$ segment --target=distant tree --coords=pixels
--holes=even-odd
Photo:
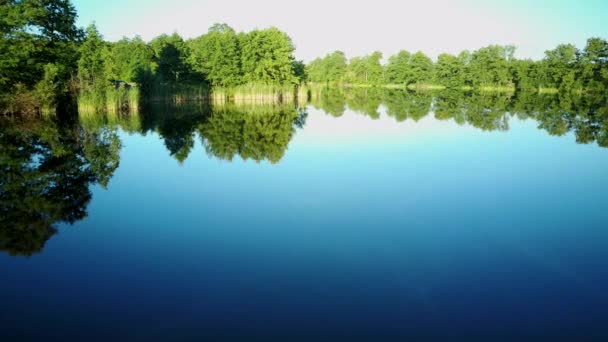
[[[608,90],[608,41],[605,39],[595,37],[587,40],[587,43],[581,55],[580,61],[581,63],[581,81],[586,87],[600,91]]]
[[[351,59],[347,69],[347,80],[352,83],[369,84],[377,85],[384,82],[384,69],[380,62],[382,58],[382,54],[377,51],[369,55],[362,57],[355,57]]]
[[[472,55],[470,51],[466,50],[460,52],[457,57],[460,65],[462,66],[461,78],[464,86],[468,87],[473,86],[474,81],[473,80],[474,77],[471,70],[471,65]]]
[[[540,85],[535,77],[535,63],[531,60],[513,60],[510,65],[512,78],[514,84],[517,90],[524,91],[530,91],[538,89]]]
[[[410,63],[410,68],[411,72],[410,77],[410,83],[423,83],[431,81],[433,74],[433,70],[434,66],[432,60],[422,52],[418,51],[411,56]]]
[[[408,51],[402,50],[395,55],[391,56],[388,61],[386,68],[386,80],[390,83],[400,83],[407,84],[411,82],[411,68],[410,63],[411,55]]]
[[[513,58],[515,48],[512,46],[506,46],[493,45],[479,49],[471,54],[470,70],[474,85],[497,85],[502,86],[511,84],[512,81],[510,76],[509,67],[509,63]]]
[[[553,86],[562,90],[569,90],[574,88],[578,61],[578,56],[579,52],[575,46],[571,44],[563,44],[557,46],[555,49],[546,51],[545,54],[545,60],[547,75]]]
[[[460,87],[464,85],[464,65],[462,61],[457,57],[453,55],[443,53],[438,56],[438,59],[434,69],[435,76],[434,77],[437,82],[449,88]]]

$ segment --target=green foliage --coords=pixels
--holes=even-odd
[[[347,65],[347,61],[344,53],[340,51],[336,51],[327,55],[323,58],[317,58],[307,65],[308,80],[317,83],[322,83],[327,84],[332,83],[336,84],[341,82],[346,72]]]
[[[80,57],[78,61],[78,76],[82,90],[87,90],[92,89],[96,90],[104,88],[107,81],[105,75],[105,61],[104,57],[107,57],[106,46],[101,35],[98,31],[95,25],[90,25],[86,30],[86,37],[80,46]]]
[[[514,60],[511,64],[511,68],[512,80],[516,89],[522,91],[533,91],[539,88],[541,84],[536,76],[537,70],[535,63],[531,60]]]
[[[431,59],[422,52],[418,51],[411,56],[410,63],[410,77],[407,83],[423,83],[428,82],[432,79],[433,75],[433,63]]]
[[[386,79],[389,83],[406,85],[430,82],[433,76],[433,61],[421,51],[411,54],[407,51],[403,50],[395,55],[390,57],[386,69]]]
[[[85,32],[75,26],[76,12],[69,0],[5,0],[0,3],[0,103],[3,113],[18,111],[23,113],[50,112],[61,103],[68,103],[69,91],[80,90],[79,95],[95,108],[127,96],[131,104],[135,95],[142,95],[138,102],[169,96],[176,102],[194,98],[198,99],[209,98],[211,94],[225,94],[224,98],[235,98],[239,88],[272,89],[271,97],[292,97],[298,92],[292,88],[309,82],[323,85],[379,86],[425,90],[444,88],[476,89],[488,91],[589,92],[601,93],[608,90],[608,41],[598,37],[590,38],[582,51],[570,44],[563,44],[547,52],[542,61],[515,60],[513,46],[490,45],[473,52],[464,51],[458,55],[440,54],[435,63],[423,53],[402,51],[389,58],[387,65],[382,65],[382,54],[377,52],[364,56],[351,58],[349,63],[343,52],[335,51],[306,65],[294,57],[294,45],[287,34],[274,27],[266,29],[237,33],[227,24],[213,24],[203,36],[185,41],[176,33],[169,35],[164,34],[147,43],[139,37],[122,39],[111,43],[105,41],[93,24]],[[110,92],[121,87],[138,89],[132,93]]]
[[[198,79],[202,81],[202,77],[199,78],[192,70],[187,61],[189,57],[189,50],[185,42],[176,32],[171,35],[164,34],[153,39],[150,44],[154,52],[154,60],[157,64],[156,75],[161,84],[171,84],[181,82],[190,82]]]
[[[456,88],[464,85],[464,78],[465,66],[461,58],[449,54],[443,53],[438,56],[438,59],[434,69],[435,76],[434,77],[437,82],[449,88]]]
[[[552,50],[545,51],[546,56],[544,62],[547,68],[547,79],[551,82],[551,86],[562,89],[573,89],[575,76],[577,71],[576,69],[576,65],[578,61],[578,51],[574,45],[570,44],[562,44]]]
[[[411,55],[408,51],[402,50],[395,55],[391,56],[388,61],[388,65],[386,67],[386,80],[390,83],[395,83],[403,84],[407,85],[409,81],[411,76],[410,64]]]
[[[53,112],[56,106],[56,100],[59,95],[59,80],[61,68],[54,64],[48,64],[44,66],[44,77],[36,84],[34,93],[40,102],[42,110],[45,113]]]
[[[346,73],[345,80],[350,83],[357,84],[365,84],[378,85],[384,83],[384,69],[380,62],[382,58],[382,54],[376,51],[370,55],[362,57],[356,57],[350,60]]]
[[[5,0],[0,3],[0,93],[16,95],[18,90],[21,94],[26,90],[35,93],[34,89],[41,80],[46,83],[52,78],[56,84],[52,92],[58,95],[67,92],[69,79],[76,67],[75,63],[77,59],[77,44],[82,35],[82,31],[75,26],[76,14],[74,7],[68,0]],[[50,105],[51,101],[45,100],[40,102],[42,106]],[[49,65],[54,65],[58,68],[51,71]],[[42,91],[42,84],[37,91]]]
[[[210,28],[208,33],[188,42],[191,53],[189,61],[193,69],[204,74],[213,86],[228,87],[235,86],[241,83],[242,78],[240,50],[239,41],[234,30],[225,24],[216,24]]]
[[[132,39],[124,38],[114,43],[109,44],[104,54],[105,66],[104,72],[106,80],[120,80],[135,84],[144,85],[147,81],[146,77],[154,72],[156,67],[154,50],[139,37],[136,37]]]
[[[293,52],[295,49],[291,40],[285,33],[275,28],[271,28],[263,30],[255,30],[248,33],[243,33],[238,36],[241,50],[241,63],[243,75],[243,82],[248,83],[255,83],[278,84],[282,85],[291,84],[297,84],[297,80],[293,68]]]
[[[515,49],[513,46],[508,46],[490,45],[490,46],[482,48],[472,53],[471,57],[470,68],[473,84],[477,86],[501,86],[510,85],[512,81],[510,76],[509,63],[512,60]]]
[[[608,41],[605,39],[595,37],[589,39],[582,53],[580,53],[580,59],[582,79],[581,83],[583,83],[588,88],[594,89],[599,92],[608,90]]]

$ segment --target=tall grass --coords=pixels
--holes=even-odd
[[[477,89],[481,92],[486,92],[507,93],[514,93],[516,90],[515,86],[511,85],[507,86],[495,85],[482,85]]]
[[[212,90],[211,99],[213,103],[224,103],[228,102],[243,103],[259,103],[261,104],[272,103],[293,102],[298,95],[296,92],[296,87],[293,85],[279,85],[252,83],[229,88],[215,87]]]
[[[110,88],[102,90],[91,90],[81,91],[77,100],[79,112],[87,112],[91,113],[106,112],[110,113],[115,112],[123,112],[138,111],[140,100],[140,92],[138,88],[134,87],[129,89],[121,88]]]
[[[538,94],[557,94],[559,93],[559,89],[550,87],[552,88],[539,87],[538,90]]]

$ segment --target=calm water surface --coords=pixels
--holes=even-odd
[[[1,301],[0,320],[2,335],[10,339],[163,340],[307,340],[498,339],[513,340],[571,338],[575,340],[608,338],[608,207],[608,149],[601,147],[608,139],[608,115],[602,106],[566,104],[557,99],[530,106],[495,97],[488,100],[461,98],[451,101],[436,97],[384,99],[377,103],[367,93],[360,100],[337,95],[296,110],[288,106],[232,106],[211,109],[202,105],[145,108],[138,116],[99,119],[80,115],[80,121],[51,131],[24,123],[3,126],[2,225],[0,236]],[[82,174],[65,176],[68,160],[71,170],[82,170]]]

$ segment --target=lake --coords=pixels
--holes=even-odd
[[[442,93],[437,94],[361,89],[352,91],[330,90],[314,95],[309,104],[257,105],[187,103],[143,106],[139,113],[102,115],[81,113],[78,118],[42,118],[35,120],[4,120],[0,127],[1,196],[0,265],[2,271],[0,325],[4,338],[29,340],[305,340],[521,340],[603,340],[608,338],[608,211],[608,112],[606,100],[560,96]]]

